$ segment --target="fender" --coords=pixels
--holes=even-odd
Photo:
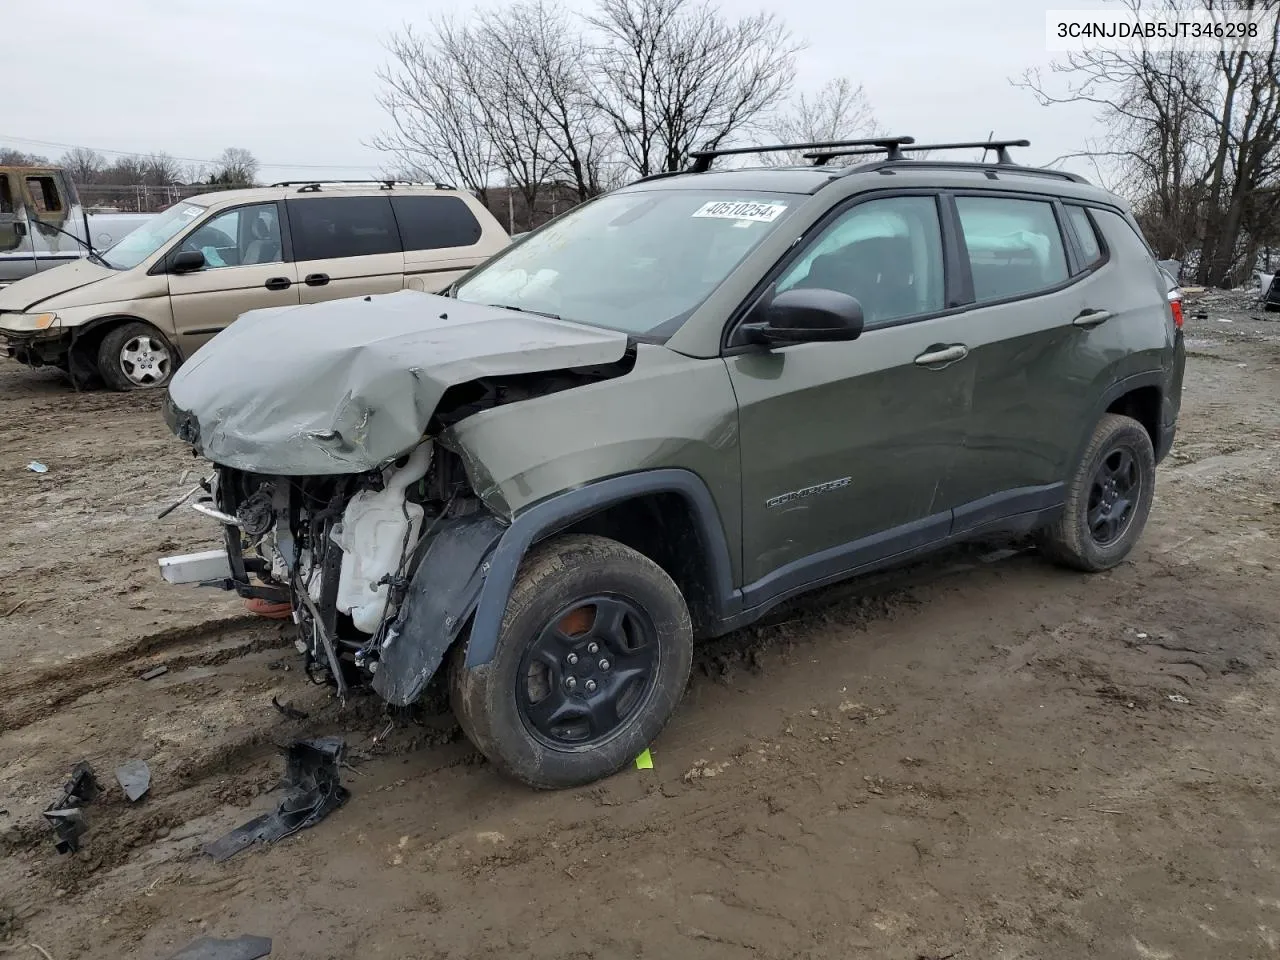
[[[484,511],[445,522],[429,543],[412,577],[403,604],[382,645],[378,667],[371,684],[376,692],[392,705],[405,706],[416,701],[441,664],[445,654],[459,634],[475,606],[490,565],[487,559],[508,529],[503,521]]]
[[[1166,372],[1156,370],[1129,376],[1116,381],[1104,391],[1100,399],[1095,405],[1083,435],[1080,439],[1068,467],[1069,471],[1074,471],[1098,423],[1111,405],[1122,396],[1136,389],[1144,387],[1157,387],[1163,396],[1167,388]],[[1172,433],[1167,444],[1159,438],[1155,441],[1157,464],[1168,451],[1172,438]]]
[[[741,607],[741,596],[732,583],[729,549],[713,498],[702,479],[690,471],[673,467],[624,475],[598,481],[540,501],[518,515],[502,535],[489,561],[489,568],[479,592],[465,666],[468,670],[489,662],[494,656],[505,610],[522,559],[533,544],[611,505],[648,494],[673,493],[684,497],[691,506],[701,544],[709,566],[710,602],[716,620],[727,620]]]

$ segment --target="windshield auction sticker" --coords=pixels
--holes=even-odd
[[[713,201],[705,204],[691,215],[695,218],[712,218],[754,221],[768,223],[772,222],[786,210],[786,204],[770,202],[740,201]]]

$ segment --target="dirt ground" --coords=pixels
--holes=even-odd
[[[539,794],[499,778],[468,746],[447,716],[387,717],[373,697],[355,698],[344,712],[304,675],[279,626],[251,619],[226,595],[163,587],[154,559],[210,542],[211,527],[187,509],[157,522],[158,510],[195,483],[200,465],[166,434],[155,397],[76,394],[54,376],[0,364],[0,956],[161,960],[197,936],[270,935],[276,958],[882,958],[908,960],[1118,957],[1143,959],[1280,957],[1280,673],[1276,656],[1280,544],[1280,318],[1217,313],[1188,323],[1190,353],[1180,438],[1161,472],[1153,517],[1130,563],[1093,578],[1051,569],[1031,551],[964,550],[889,577],[829,591],[701,651],[684,704],[653,749],[654,770],[630,769],[589,789]],[[276,803],[281,742],[319,733],[342,733],[350,743],[349,802],[312,830],[217,865],[200,846]],[[89,759],[108,789],[92,806],[81,852],[60,857],[41,815],[77,760]],[[113,781],[116,765],[138,757],[151,764],[151,794],[130,806]],[[282,716],[272,698],[307,712],[305,721]],[[138,676],[156,665],[169,671],[148,682]]]

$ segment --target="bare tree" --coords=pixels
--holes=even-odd
[[[69,173],[74,183],[79,184],[89,184],[95,182],[107,165],[106,158],[100,153],[90,148],[82,147],[76,147],[63,154],[59,162]]]
[[[212,182],[224,185],[247,186],[255,182],[260,164],[251,152],[244,148],[230,147],[222,152],[214,163],[214,171],[211,177]]]
[[[828,81],[814,94],[801,93],[764,127],[778,143],[804,143],[869,138],[880,132],[869,100],[862,86],[842,77]],[[760,154],[761,161],[767,165],[804,164],[804,151]]]
[[[601,0],[589,21],[600,36],[594,64],[599,87],[597,105],[610,118],[621,149],[633,171],[641,175],[680,169],[692,149],[720,146],[781,101],[794,76],[794,58],[800,48],[776,16],[762,13],[729,23],[720,12],[701,0]]]
[[[47,164],[47,158],[37,155],[10,148],[0,148],[0,165],[15,166],[38,166]]]
[[[1153,50],[1141,44],[1129,50],[1075,52],[1051,67],[1060,84],[1056,90],[1038,73],[1027,73],[1021,81],[1044,105],[1085,102],[1095,105],[1109,135],[1106,144],[1090,143],[1080,154],[1114,175],[1114,187],[1131,197],[1161,255],[1183,259],[1195,253],[1197,282],[1222,286],[1247,277],[1252,270],[1248,251],[1255,246],[1244,232],[1259,221],[1280,178],[1280,38],[1273,30],[1255,46],[1208,53],[1189,49]],[[1240,6],[1226,0],[1198,0],[1211,16]],[[1152,0],[1144,9],[1170,13],[1180,8],[1176,0]],[[1247,0],[1251,8],[1277,10],[1277,0]],[[1145,0],[1121,0],[1131,11],[1143,10]]]
[[[168,154],[163,152],[149,154],[143,161],[143,183],[152,186],[169,186],[180,182],[182,178],[182,165]]]

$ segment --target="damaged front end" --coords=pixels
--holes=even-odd
[[[232,589],[243,597],[288,605],[310,676],[332,682],[344,696],[350,684],[367,679],[390,704],[407,705],[417,700],[466,624],[479,596],[492,555],[510,522],[503,502],[475,465],[442,442],[452,425],[483,410],[622,375],[635,360],[626,335],[431,295],[402,293],[247,313],[209,343],[173,377],[164,413],[172,432],[216,467],[191,507],[223,525],[225,549],[160,560],[165,580]]]
[[[368,679],[389,702],[403,705],[415,702],[469,615],[482,582],[485,559],[507,526],[473,495],[459,457],[428,439],[384,470],[350,475],[287,477],[261,475],[219,466],[205,485],[207,494],[190,506],[222,524],[226,550],[160,560],[168,581],[232,589],[242,597],[290,604],[297,631],[295,642],[313,680],[332,682],[344,696],[350,683]],[[393,669],[379,675],[384,659]]]

